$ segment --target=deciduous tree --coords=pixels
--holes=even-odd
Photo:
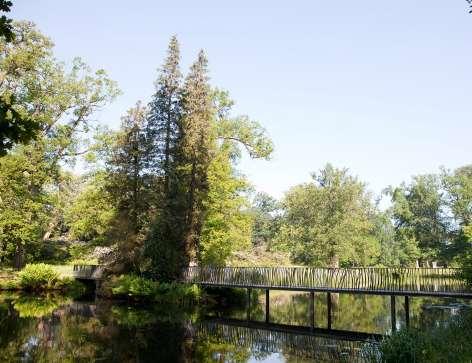
[[[278,238],[278,243],[287,248],[290,252],[295,262],[315,266],[327,266],[334,267],[354,265],[361,266],[377,262],[379,251],[379,243],[372,235],[373,224],[370,216],[372,206],[369,195],[366,191],[364,184],[349,174],[347,169],[337,169],[328,164],[325,168],[314,174],[312,182],[293,187],[285,196],[283,203],[285,209],[281,228]]]

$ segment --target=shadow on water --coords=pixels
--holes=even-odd
[[[272,362],[302,362],[306,361],[339,362],[363,361],[366,353],[371,347],[370,336],[374,333],[388,333],[390,328],[390,313],[389,298],[378,296],[353,295],[343,294],[334,297],[332,303],[332,331],[326,329],[326,319],[327,303],[326,294],[315,294],[315,328],[310,327],[308,310],[310,305],[309,294],[299,293],[271,293],[270,324],[265,323],[265,294],[255,291],[251,297],[250,322],[245,308],[231,302],[245,294],[227,294],[225,308],[200,311],[195,307],[184,309],[173,306],[141,306],[113,303],[109,301],[78,299],[54,295],[35,296],[29,295],[0,295],[0,356],[4,362],[33,362],[88,361],[122,362],[250,362],[254,360]],[[463,308],[463,302],[450,299],[415,298],[410,302],[411,324],[427,328],[445,322]],[[397,326],[403,325],[401,298],[397,304]]]

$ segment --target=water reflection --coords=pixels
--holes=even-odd
[[[331,293],[331,301],[332,329],[379,334],[390,334],[392,329],[390,296],[358,294],[337,294]],[[472,305],[469,299],[426,297],[409,297],[409,303],[410,327],[428,328],[448,321],[451,316],[457,315],[460,310]],[[270,322],[295,325],[310,326],[310,294],[303,292],[277,291],[270,291]],[[328,328],[328,301],[326,293],[315,293],[314,319],[315,327],[322,328]],[[265,296],[262,290],[254,291],[257,298],[253,298],[250,313],[251,320],[265,321]],[[406,325],[405,299],[401,296],[395,297],[396,305],[396,330]],[[245,319],[247,314],[244,310],[235,310],[223,311],[222,314],[232,318]]]
[[[132,306],[101,301],[76,302],[71,298],[52,295],[40,296],[0,295],[0,355],[2,362],[81,362],[85,361],[124,362],[250,362],[256,361],[285,362],[304,362],[315,361],[337,362],[362,360],[369,346],[365,338],[325,332],[327,303],[325,294],[315,294],[315,330],[300,326],[309,326],[309,294],[295,293],[271,292],[271,325],[252,323],[247,323],[245,309],[201,311],[195,309],[180,309],[175,306]],[[333,329],[373,333],[384,333],[390,330],[390,312],[389,297],[341,294],[333,297]],[[413,298],[410,303],[411,324],[425,328],[444,323],[464,306],[462,301],[447,299]],[[265,319],[264,306],[264,295],[253,294],[251,318],[262,323]],[[401,299],[397,299],[397,326],[404,324]],[[287,323],[301,327],[286,327]]]

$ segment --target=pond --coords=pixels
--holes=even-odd
[[[327,294],[315,294],[315,325],[318,330],[310,332],[309,324],[309,294],[270,291],[270,324],[265,324],[264,295],[254,294],[250,316],[253,323],[246,323],[247,311],[243,308],[233,308],[202,310],[192,306],[184,309],[173,306],[139,306],[90,298],[75,299],[54,295],[39,296],[11,294],[0,294],[0,361],[5,362],[251,362],[263,362],[362,361],[373,344],[365,339],[357,340],[348,334],[331,334],[326,331]],[[332,330],[342,331],[387,334],[391,331],[390,296],[332,294]],[[469,306],[470,301],[447,298],[431,298],[415,297],[410,300],[410,325],[425,328],[447,323],[450,318]],[[402,299],[397,297],[396,325],[398,329],[405,323]]]

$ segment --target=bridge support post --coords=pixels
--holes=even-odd
[[[405,316],[405,323],[407,328],[409,328],[410,322],[409,300],[409,296],[405,296],[404,304]]]
[[[251,288],[247,288],[247,320],[250,320],[251,316],[250,312],[251,308]]]
[[[395,299],[395,295],[391,295],[391,300],[390,304],[391,310],[391,321],[392,333],[396,331],[396,314]]]
[[[266,289],[265,292],[265,322],[268,323],[269,323],[270,319],[270,294],[269,289]]]
[[[327,329],[329,329],[330,331],[332,324],[332,303],[331,294],[329,291],[327,294]]]
[[[313,291],[311,291],[310,294],[310,312],[309,310],[310,316],[310,328],[313,330],[315,326],[315,296]]]

